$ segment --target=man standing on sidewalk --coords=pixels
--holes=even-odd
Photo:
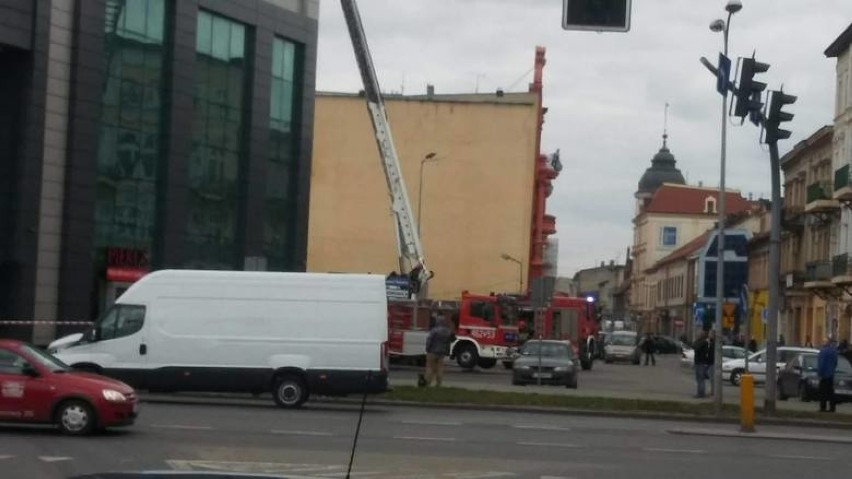
[[[703,398],[706,396],[705,381],[709,378],[714,356],[713,344],[709,337],[707,331],[703,330],[699,338],[694,345],[694,369],[697,388],[696,398]]]
[[[818,369],[820,401],[820,412],[836,412],[836,404],[834,396],[834,376],[838,360],[838,352],[835,346],[833,338],[829,337],[819,352],[818,357]]]
[[[654,367],[656,364],[654,353],[654,349],[655,347],[654,340],[652,335],[649,331],[645,336],[641,344],[641,348],[645,355],[644,365],[647,366],[649,365],[649,360]]]
[[[451,344],[454,339],[454,335],[443,316],[439,316],[436,320],[434,326],[430,331],[427,337],[426,344],[426,353],[427,358],[425,380],[425,386],[430,386],[434,378],[437,388],[442,385],[443,372],[445,359],[450,353]]]

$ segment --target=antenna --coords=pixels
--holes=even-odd
[[[369,386],[371,379],[372,371],[368,370],[366,378],[365,391],[362,400],[357,424],[350,456],[350,458],[347,470],[346,479],[350,479],[350,476],[353,464],[361,427],[362,421],[364,415]]]

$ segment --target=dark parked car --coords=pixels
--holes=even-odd
[[[677,341],[671,338],[663,336],[653,336],[655,352],[657,354],[676,354],[680,352],[681,348]]]
[[[517,385],[536,384],[540,379],[542,384],[548,384],[563,385],[569,388],[578,388],[578,361],[569,342],[552,340],[529,340],[519,350],[519,355],[515,360],[512,367],[513,371],[512,384]]]
[[[784,400],[794,396],[803,401],[819,400],[819,379],[817,374],[818,356],[813,353],[802,353],[790,360],[779,372],[777,392],[779,399]],[[852,365],[845,357],[839,356],[834,380],[835,384],[835,395],[838,403],[845,402],[852,402]]]

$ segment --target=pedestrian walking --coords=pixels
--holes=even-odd
[[[426,341],[426,360],[425,386],[430,386],[434,380],[436,386],[440,387],[442,383],[445,358],[450,355],[450,348],[451,344],[454,339],[454,335],[443,316],[436,317],[434,326],[430,331]]]
[[[779,337],[777,344],[779,346],[785,346],[786,344],[786,340],[784,335],[782,333]]]
[[[809,348],[813,348],[814,346],[810,335],[806,335],[805,343],[804,347]]]
[[[832,337],[829,337],[818,353],[818,366],[817,370],[819,379],[820,412],[836,412],[836,404],[834,394],[834,376],[838,360],[838,352]]]
[[[645,356],[645,360],[644,364],[645,366],[649,365],[649,361],[654,367],[656,364],[654,353],[655,346],[654,341],[652,334],[648,332],[642,341],[641,348]]]
[[[748,348],[751,353],[753,353],[757,352],[758,345],[755,339],[751,339],[749,342]]]
[[[713,349],[714,345],[706,330],[701,332],[699,339],[694,344],[694,369],[697,388],[696,398],[704,398],[706,395],[706,387],[705,389],[706,380],[710,378],[711,374],[711,370],[714,358],[714,353]]]

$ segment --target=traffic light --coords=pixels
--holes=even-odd
[[[786,94],[782,91],[772,91],[767,115],[765,121],[766,139],[766,143],[776,143],[781,139],[787,139],[792,135],[789,130],[780,129],[779,127],[782,122],[790,122],[795,116],[791,113],[781,111],[784,106],[792,104],[796,102],[797,98],[796,96]]]
[[[734,113],[735,116],[742,118],[749,114],[752,122],[759,117],[754,113],[762,110],[761,94],[765,89],[767,85],[763,83],[754,80],[754,76],[759,73],[765,73],[770,68],[769,64],[759,62],[752,58],[742,58],[740,75],[736,93],[736,103]]]
[[[626,32],[630,29],[631,0],[563,0],[562,27],[566,30],[576,30],[597,31]]]

